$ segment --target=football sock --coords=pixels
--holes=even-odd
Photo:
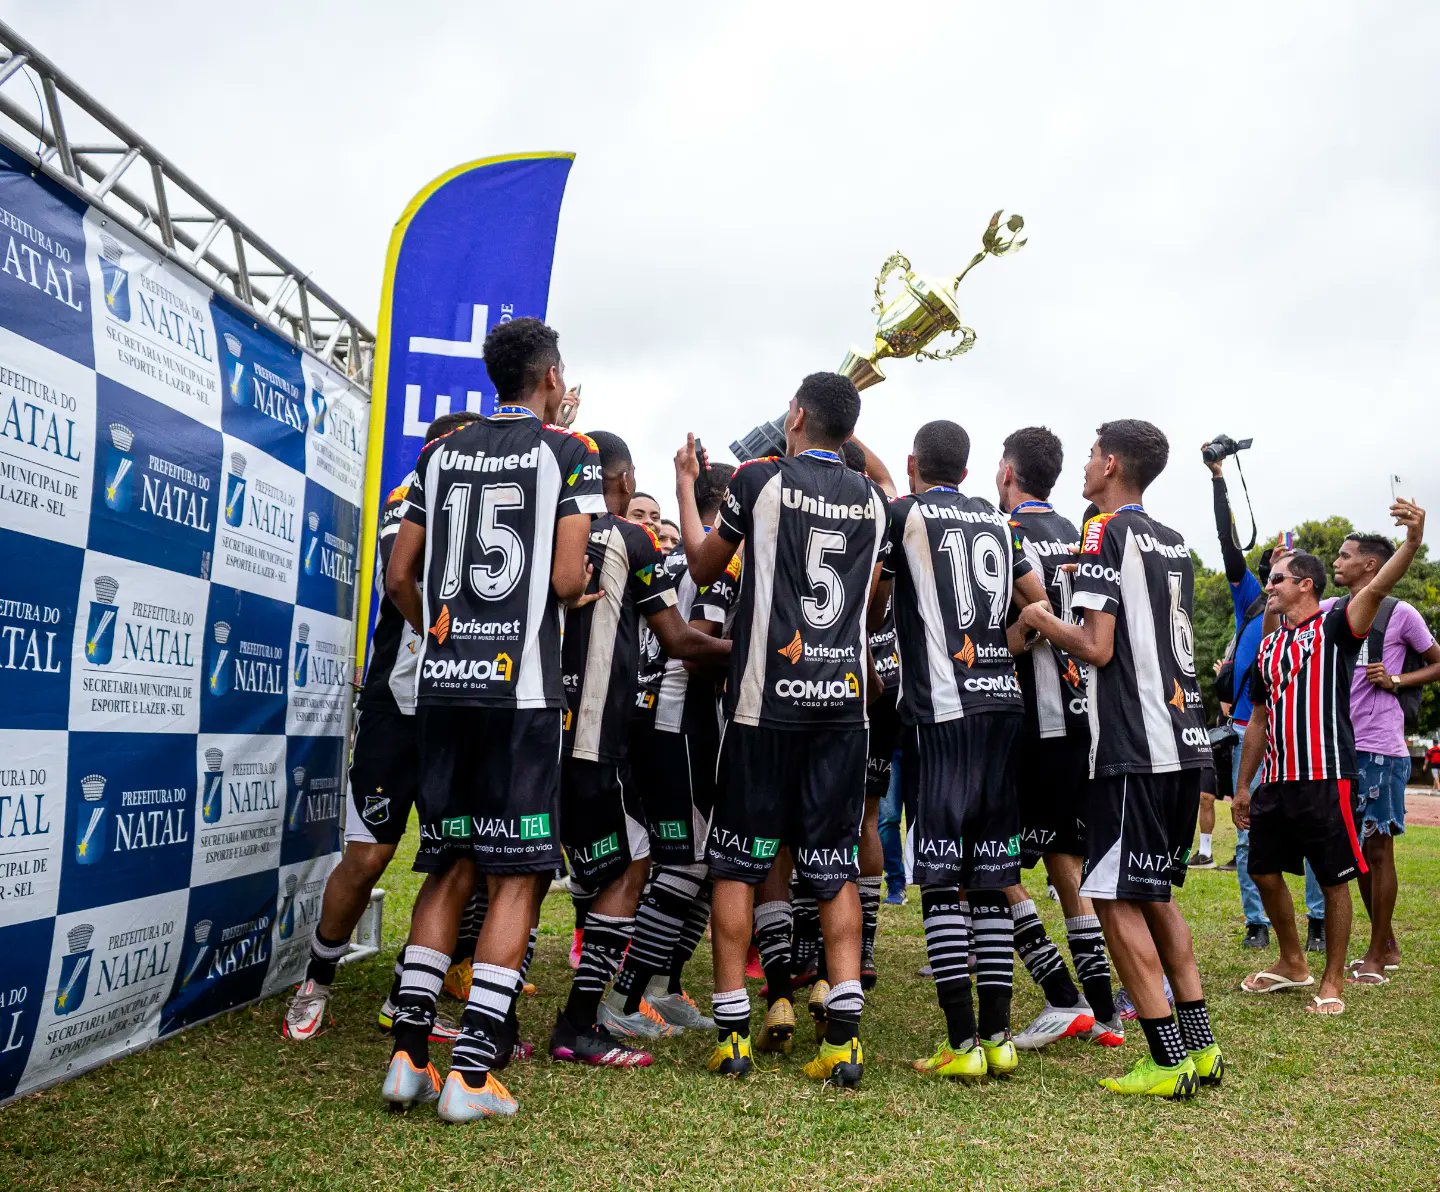
[[[1033,900],[1027,899],[1011,906],[1015,949],[1036,985],[1043,989],[1048,1005],[1064,1008],[1074,1007],[1079,1003],[1080,995],[1069,975],[1058,949],[1052,941],[1038,915]]]
[[[793,995],[791,961],[792,908],[790,903],[778,900],[760,904],[754,908],[755,939],[768,986],[766,995],[768,1006],[781,999],[791,999]]]
[[[591,912],[586,918],[579,965],[575,972],[564,1012],[572,1026],[582,1029],[594,1026],[600,1000],[606,987],[615,975],[633,931],[634,919]]]
[[[696,950],[709,922],[711,905],[711,883],[707,880],[702,885],[700,892],[688,907],[678,946],[675,950],[669,972],[668,991],[672,993],[683,993],[683,971]]]
[[[712,997],[712,1014],[716,1023],[718,1038],[723,1043],[732,1032],[748,1038],[750,1031],[750,1017],[751,1009],[747,991],[742,988],[734,991],[716,991]]]
[[[1176,1002],[1176,1016],[1185,1047],[1189,1050],[1202,1050],[1215,1042],[1210,1023],[1206,1002],[1203,998],[1194,1001],[1186,1002]]]
[[[598,891],[592,892],[582,891],[573,877],[570,881],[570,893],[574,910],[574,925],[576,930],[584,930],[589,910],[598,895]]]
[[[1212,855],[1212,834],[1208,833],[1200,833],[1199,838],[1199,853],[1206,856]]]
[[[878,876],[861,876],[857,884],[862,916],[862,959],[873,959],[873,949],[878,927],[882,878]]]
[[[817,899],[811,894],[800,892],[797,885],[792,883],[793,922],[792,971],[794,976],[804,976],[816,970],[821,943],[821,932]]]
[[[312,938],[310,956],[305,975],[307,979],[312,979],[321,985],[330,986],[334,981],[339,961],[348,950],[349,944],[348,940],[333,941],[325,939],[317,930]]]
[[[1098,917],[1091,914],[1066,919],[1068,945],[1074,962],[1076,974],[1079,979],[1086,999],[1098,1021],[1113,1022],[1116,1014],[1113,996],[1111,969],[1104,946],[1102,930]]]
[[[925,887],[921,892],[923,924],[928,958],[931,965],[939,1003],[947,1022],[948,1042],[952,1048],[963,1049],[972,1046],[976,1035],[976,1028],[968,963],[969,955],[969,923],[956,887]]]
[[[1010,1029],[1011,1004],[1013,984],[1014,923],[1008,903],[1002,891],[990,890],[970,890],[969,895],[975,955],[977,959],[976,986],[979,1035],[992,1040]]]
[[[407,945],[402,945],[397,957],[393,972],[392,982],[388,996],[392,1007],[399,1004],[401,986],[404,970]]]
[[[859,980],[846,980],[834,985],[825,999],[826,1025],[825,1041],[832,1045],[841,1045],[858,1036],[861,1016],[864,1005],[864,994]]]
[[[488,886],[482,874],[477,883],[476,888],[466,903],[463,910],[455,949],[452,953],[452,963],[459,963],[467,959],[473,959],[480,932],[488,907]]]
[[[653,975],[667,971],[680,941],[689,907],[700,891],[703,868],[698,866],[677,867],[658,866],[653,870],[636,914],[633,937],[615,984],[616,992],[625,997],[625,1013],[635,1013]]]
[[[521,981],[521,973],[517,970],[478,962],[474,964],[470,996],[461,1023],[462,1030],[452,1049],[451,1069],[461,1073],[472,1086],[482,1083],[486,1072],[497,1065],[499,1058],[497,1049],[509,1035],[507,1025]]]
[[[1151,1019],[1143,1018],[1139,1019],[1154,1061],[1161,1066],[1171,1067],[1186,1060],[1187,1054],[1180,1030],[1173,1014],[1161,1018]]]
[[[434,1020],[436,1002],[450,963],[449,954],[409,943],[405,949],[405,963],[392,1030],[395,1052],[406,1051],[415,1067],[422,1068],[428,1064],[428,1035]]]

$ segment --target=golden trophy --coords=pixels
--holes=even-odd
[[[994,213],[982,237],[982,249],[952,282],[945,283],[915,274],[907,257],[897,252],[887,259],[875,283],[873,312],[878,316],[873,349],[868,353],[852,347],[837,371],[850,378],[860,391],[886,379],[877,364],[886,357],[948,360],[971,350],[977,337],[974,330],[962,324],[956,290],[966,274],[985,258],[1019,251],[1028,241],[1016,238],[1024,227],[1024,217],[1015,214],[1002,221],[1003,210]],[[903,270],[903,289],[887,301],[883,291],[894,271]],[[945,332],[960,338],[942,351],[931,350],[929,345]]]

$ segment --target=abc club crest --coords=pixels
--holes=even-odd
[[[112,577],[101,575],[94,580],[95,599],[91,601],[85,640],[85,661],[95,665],[107,665],[112,659],[118,607],[114,600],[118,589],[118,581]]]
[[[82,865],[94,864],[102,858],[106,850],[107,830],[105,822],[106,806],[104,800],[106,777],[92,773],[80,780],[82,798],[77,816],[75,834],[75,860]]]
[[[131,506],[133,490],[133,468],[134,460],[131,451],[134,435],[130,428],[120,423],[112,423],[108,429],[112,445],[106,467],[104,500],[107,507],[116,512],[125,513]]]

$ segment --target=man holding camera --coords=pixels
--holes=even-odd
[[[1405,833],[1405,788],[1411,767],[1405,736],[1405,691],[1417,692],[1427,683],[1440,679],[1440,649],[1420,614],[1408,603],[1387,594],[1379,603],[1374,623],[1361,650],[1351,686],[1351,717],[1354,728],[1364,855],[1370,872],[1360,876],[1360,890],[1371,919],[1371,939],[1364,957],[1350,965],[1349,980],[1357,984],[1383,984],[1400,965],[1400,953],[1392,931],[1398,884],[1394,855],[1394,837]],[[1351,604],[1376,581],[1396,551],[1389,539],[1375,534],[1352,534],[1345,539],[1333,564],[1334,582],[1350,592],[1342,601],[1326,601],[1325,608],[1344,602]],[[1426,665],[1406,671],[1407,655],[1422,657]]]
[[[1235,637],[1230,659],[1232,667],[1228,690],[1216,690],[1221,701],[1232,705],[1230,714],[1234,729],[1243,738],[1252,713],[1250,683],[1261,641],[1266,599],[1262,585],[1269,558],[1262,562],[1260,579],[1249,570],[1239,545],[1223,472],[1223,460],[1250,445],[1250,439],[1238,442],[1222,434],[1202,447],[1202,458],[1211,472],[1215,520],[1226,576],[1231,591],[1235,622]],[[1243,945],[1253,950],[1270,946],[1270,925],[1258,890],[1248,871],[1249,831],[1236,823],[1237,838],[1233,866],[1237,875],[1246,929]],[[1306,875],[1306,900],[1309,923],[1306,950],[1315,953],[1325,949],[1325,905],[1321,890],[1307,866]],[[1241,749],[1231,751],[1232,790],[1238,791]]]

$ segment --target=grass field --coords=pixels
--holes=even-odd
[[[1231,1063],[1225,1084],[1188,1104],[1114,1099],[1095,1088],[1096,1077],[1128,1064],[1144,1046],[1137,1030],[1119,1053],[1071,1042],[1024,1059],[1014,1078],[977,1087],[923,1081],[907,1061],[930,1050],[939,1022],[930,982],[913,976],[924,956],[917,897],[905,908],[882,908],[879,987],[866,1010],[866,1084],[857,1096],[816,1089],[799,1075],[810,1035],[789,1060],[770,1060],[745,1084],[710,1077],[700,1068],[711,1038],[687,1037],[658,1045],[656,1066],[644,1071],[587,1071],[538,1059],[506,1073],[523,1113],[509,1122],[445,1128],[429,1108],[396,1118],[384,1113],[377,1089],[388,1048],[372,1027],[416,885],[410,874],[394,869],[387,879],[386,955],[342,970],[333,1006],[340,1024],[309,1046],[287,1045],[278,1037],[281,998],[201,1026],[164,1045],[0,1110],[0,1186],[9,1189],[299,1188],[308,1189],[787,1187],[936,1188],[1436,1188],[1440,1178],[1440,1033],[1433,1028],[1440,990],[1440,828],[1413,828],[1400,847],[1403,971],[1388,987],[1351,990],[1347,1015],[1326,1019],[1302,1013],[1302,996],[1245,997],[1236,991],[1255,954],[1243,952],[1234,875],[1194,873],[1181,898],[1195,933],[1215,1026]],[[526,1036],[542,1044],[568,982],[569,900],[549,898],[533,977],[541,992],[520,1007]],[[1016,1025],[1039,1008],[1036,992],[1022,969],[1017,971]],[[710,969],[703,944],[689,984],[707,1005]],[[1056,904],[1042,902],[1052,933],[1061,927]],[[1217,837],[1216,855],[1229,856],[1228,824]]]

